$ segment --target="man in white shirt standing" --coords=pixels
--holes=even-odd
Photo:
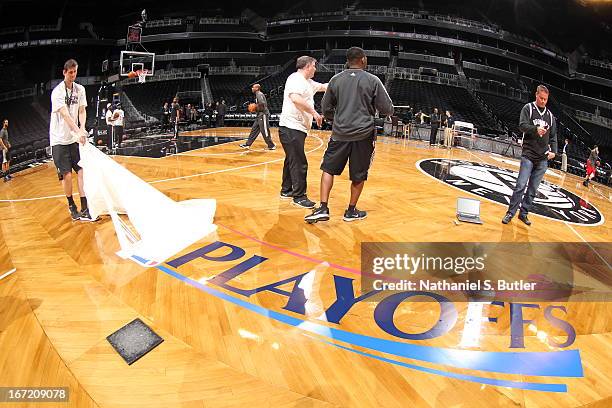
[[[111,122],[112,120],[114,139],[114,144],[113,148],[116,147],[121,147],[124,131],[124,118],[125,114],[121,106],[121,104],[117,104],[116,108],[113,112]]]
[[[88,134],[85,128],[87,103],[85,90],[83,86],[74,82],[77,76],[78,64],[74,59],[70,59],[64,63],[63,71],[64,79],[52,90],[51,97],[50,140],[53,159],[67,199],[72,220],[93,221],[88,209],[83,186],[83,170],[78,164],[80,157],[78,143],[85,144]],[[76,171],[81,204],[81,211],[79,212],[72,196],[72,170]]]
[[[313,208],[315,203],[308,199],[306,190],[307,184],[307,174],[308,164],[304,149],[305,139],[314,119],[320,128],[323,118],[314,108],[314,93],[323,92],[327,89],[327,84],[322,84],[312,80],[316,70],[316,59],[309,56],[302,56],[297,59],[296,64],[297,71],[288,77],[284,89],[284,95],[282,111],[279,124],[279,130],[280,140],[286,155],[284,163],[280,197],[284,199],[292,198],[294,205],[305,208]]]

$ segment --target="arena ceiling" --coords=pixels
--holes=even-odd
[[[250,9],[261,16],[268,18],[291,14],[334,11],[347,7],[366,8],[397,8],[407,10],[425,10],[437,13],[444,13],[491,23],[510,31],[530,37],[545,43],[552,43],[567,52],[578,50],[612,59],[612,1],[608,0],[464,0],[460,1],[438,0],[404,0],[400,1],[378,0],[277,0],[273,1],[251,0],[226,0],[222,2],[195,1],[183,3],[179,6],[170,2],[124,0],[120,1],[78,0],[49,1],[19,0],[0,0],[0,13],[2,20],[13,22],[17,25],[54,23],[58,17],[63,16],[65,21],[89,21],[100,25],[129,24],[137,20],[142,9],[147,9],[149,19],[158,19],[164,16],[184,16],[189,14],[231,17],[238,17],[243,10]]]

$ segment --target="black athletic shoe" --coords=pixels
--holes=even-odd
[[[347,222],[349,222],[364,219],[368,216],[366,211],[361,211],[356,208],[355,209],[351,211],[347,209],[344,214],[343,220]]]
[[[71,217],[73,221],[76,221],[80,219],[80,213],[79,213],[77,208],[76,205],[69,205],[69,209]]]
[[[280,197],[282,199],[292,199],[293,197],[291,192],[282,192],[281,190]]]
[[[582,184],[586,187],[588,187],[589,180],[588,182],[588,180],[584,180]]]
[[[318,207],[313,210],[312,214],[305,216],[304,218],[307,223],[312,224],[321,221],[328,221],[330,216],[329,212],[329,208],[324,208]]]
[[[310,209],[315,207],[315,202],[314,202],[310,200],[306,197],[303,197],[298,199],[294,198],[292,204],[297,206],[300,207]]]
[[[508,213],[506,213],[502,220],[503,225],[504,224],[507,224],[512,220],[513,216],[512,214]]]
[[[519,214],[518,218],[524,223],[528,226],[532,225],[531,224],[531,221],[528,219],[527,214]]]
[[[248,144],[244,143],[242,144],[241,144],[238,146],[244,149],[250,149],[250,146]]]
[[[99,218],[93,219],[90,214],[88,208],[87,208],[83,210],[82,210],[80,214],[79,213],[80,218],[78,218],[82,221],[93,222],[98,220]]]
[[[276,145],[272,145],[274,146],[268,147],[268,150],[272,150],[270,151],[275,150],[277,149]]]

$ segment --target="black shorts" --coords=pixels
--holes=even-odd
[[[82,169],[78,164],[80,160],[80,156],[78,143],[76,142],[69,145],[56,145],[52,146],[52,157],[61,180],[63,175],[69,173],[74,169],[75,173]]]
[[[322,161],[321,170],[332,175],[338,175],[342,174],[348,160],[349,162],[349,176],[351,181],[355,182],[359,182],[367,180],[368,172],[374,157],[376,137],[374,135],[365,139],[357,141],[337,141],[330,138],[329,142]]]

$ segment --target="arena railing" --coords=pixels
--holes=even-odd
[[[245,74],[252,75],[257,75],[274,73],[280,71],[281,67],[280,65],[276,65],[272,66],[209,66],[209,75]]]
[[[205,17],[201,17],[198,24],[203,25],[211,24],[214,25],[240,25],[240,19],[234,18],[227,18]]]
[[[586,63],[586,64],[606,69],[611,70],[612,70],[612,63],[603,61],[601,60],[593,59],[586,57],[582,62]]]
[[[183,19],[179,18],[166,18],[168,19],[152,20],[146,22],[146,27],[149,28],[166,27],[175,26],[179,26],[183,25]]]
[[[497,26],[463,18],[439,14],[426,14],[426,18],[430,20],[477,29],[496,34],[499,38],[507,41],[512,39],[519,45],[537,49],[545,54],[562,60],[567,62],[567,58],[561,49],[551,44],[545,45],[536,40],[503,30]],[[419,20],[423,20],[425,15],[421,12],[395,9],[362,9],[360,10],[348,10],[348,15],[361,16],[373,16],[397,18]],[[280,25],[284,24],[302,22],[309,22],[313,17],[332,16],[344,15],[344,12],[322,13],[313,13],[297,16],[287,16],[282,20],[277,20],[268,22],[268,26]]]
[[[442,57],[422,54],[413,53],[409,52],[399,52],[398,55],[400,60],[420,61],[436,63],[442,65],[454,66],[455,64],[453,59],[449,58]]]
[[[23,26],[17,26],[13,27],[10,27],[0,28],[0,35],[20,34],[25,32],[25,27]]]
[[[0,93],[0,102],[18,99],[26,97],[34,96],[36,94],[35,87],[28,88],[16,90]]]
[[[576,117],[583,119],[598,125],[601,125],[609,129],[612,129],[612,119],[579,110],[575,110]]]

